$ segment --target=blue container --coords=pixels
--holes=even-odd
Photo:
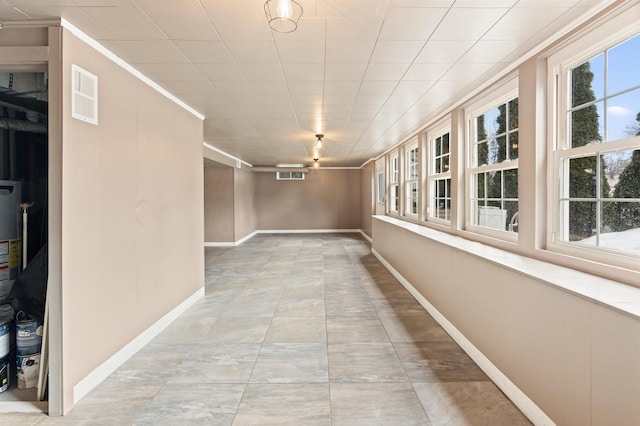
[[[23,356],[37,354],[41,352],[43,328],[40,322],[31,318],[23,312],[19,312],[16,318],[16,354],[19,356]]]
[[[0,393],[6,391],[10,386],[10,360],[8,356],[0,359]]]

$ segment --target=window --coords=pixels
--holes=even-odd
[[[305,176],[304,172],[300,171],[278,171],[277,173],[276,171],[276,176],[277,180],[304,180]]]
[[[450,133],[447,131],[446,133],[436,132],[437,137],[430,139],[429,145],[430,161],[429,175],[428,179],[429,195],[428,219],[450,222],[451,202],[451,183],[450,160]]]
[[[384,171],[382,171],[377,173],[377,182],[376,180],[377,188],[377,202],[380,204],[384,204],[385,200],[385,188],[384,175]]]
[[[558,100],[558,138],[554,155],[554,176],[559,184],[556,202],[556,221],[554,228],[556,241],[581,249],[640,256],[640,72],[640,34],[608,47],[600,49],[585,59],[556,66],[561,95]]]
[[[418,212],[418,188],[419,166],[419,152],[417,142],[407,146],[406,153],[406,210],[405,214],[411,216],[417,216]]]
[[[398,213],[399,211],[399,204],[400,200],[399,195],[399,160],[397,151],[390,156],[390,200],[389,209],[391,212]]]
[[[470,137],[471,166],[469,171],[471,208],[469,222],[473,225],[502,231],[517,232],[518,200],[518,98],[514,92],[501,103],[496,103],[476,114],[472,114],[470,126],[471,139]]]

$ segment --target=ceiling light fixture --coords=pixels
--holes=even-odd
[[[317,139],[316,148],[318,150],[322,149],[324,146],[322,139],[325,136],[322,134],[317,134],[315,135]]]
[[[314,167],[317,168],[319,167],[319,158],[314,158]]]
[[[303,12],[302,6],[298,0],[267,0],[264,5],[264,9],[270,26],[272,30],[283,33],[293,32],[297,28],[298,22]]]

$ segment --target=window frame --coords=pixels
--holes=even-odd
[[[640,136],[636,136],[575,147],[570,147],[568,111],[570,91],[570,81],[569,74],[571,69],[640,34],[637,23],[623,13],[613,18],[592,31],[585,32],[548,58],[548,121],[554,125],[549,126],[547,148],[547,176],[554,188],[547,193],[547,222],[546,249],[552,252],[568,255],[617,267],[640,271],[639,256],[630,253],[568,241],[561,238],[563,230],[568,222],[568,217],[562,214],[561,200],[567,192],[569,177],[569,167],[563,167],[563,163],[573,159],[588,156],[598,156],[611,152],[626,150],[640,149]],[[612,94],[605,94],[605,99]]]
[[[465,124],[465,189],[464,230],[480,235],[510,242],[517,242],[519,238],[519,232],[509,232],[505,224],[505,230],[478,225],[474,220],[477,213],[474,208],[475,190],[474,178],[476,174],[515,169],[519,171],[519,158],[507,160],[500,163],[479,166],[475,166],[475,153],[474,146],[476,142],[477,128],[476,130],[477,117],[501,105],[506,104],[519,97],[519,82],[518,73],[516,72],[501,81],[499,85],[491,89],[482,96],[464,108]],[[520,205],[520,194],[518,194],[518,205]]]
[[[395,150],[389,154],[389,185],[387,193],[389,194],[388,199],[388,214],[400,215],[401,209],[401,193],[400,170],[400,160],[399,151]],[[394,204],[396,200],[396,208],[393,208]]]
[[[411,218],[417,219],[420,212],[420,169],[421,163],[420,159],[421,153],[420,147],[417,138],[404,145],[404,160],[406,165],[403,177],[404,179],[404,190],[403,194],[404,200],[404,215]],[[415,184],[415,200],[412,199],[411,187]],[[411,206],[415,206],[415,211],[411,211]],[[415,155],[412,159],[412,154],[415,150]],[[412,161],[415,158],[415,162]]]
[[[445,225],[451,225],[451,218],[453,202],[452,193],[454,184],[452,178],[452,160],[453,144],[451,138],[452,129],[450,120],[448,119],[427,130],[425,134],[426,162],[427,163],[425,185],[426,189],[425,194],[426,203],[425,212],[425,221]],[[448,180],[450,190],[448,196],[443,197],[445,201],[449,199],[449,219],[444,219],[435,215],[436,189],[437,181]],[[436,140],[449,134],[449,149],[447,154],[449,166],[447,172],[436,172],[437,153],[435,151]],[[442,154],[439,158],[443,158]]]

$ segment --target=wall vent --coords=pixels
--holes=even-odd
[[[277,180],[304,180],[305,178],[305,173],[301,171],[278,171],[277,173],[276,171],[276,176]]]
[[[76,65],[72,65],[72,117],[95,125],[98,125],[98,80],[96,76]]]

